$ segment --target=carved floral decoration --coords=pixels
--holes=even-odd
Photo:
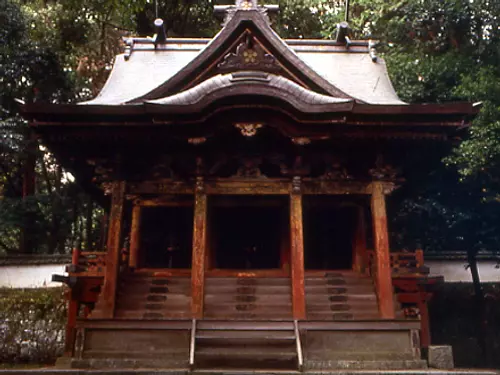
[[[280,70],[281,68],[273,55],[267,53],[260,44],[254,42],[252,38],[248,37],[247,41],[240,43],[237,47],[235,53],[230,53],[225,56],[222,62],[218,63],[218,69],[222,71],[247,70],[252,70],[275,72]]]
[[[257,5],[257,0],[237,0],[236,3],[236,8],[240,10],[249,10],[256,9],[258,4]]]
[[[262,173],[259,167],[262,162],[262,158],[256,157],[245,157],[240,160],[240,165],[235,176],[232,177],[241,178],[267,178]]]
[[[234,126],[240,130],[242,135],[246,137],[252,137],[256,135],[257,134],[257,130],[263,127],[263,123],[236,123]]]
[[[340,161],[336,160],[331,160],[327,166],[326,166],[324,174],[320,177],[322,180],[335,181],[346,181],[354,179],[351,175],[349,175],[345,167],[343,167]]]

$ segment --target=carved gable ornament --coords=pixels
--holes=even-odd
[[[254,70],[272,72],[278,72],[281,68],[276,59],[273,55],[267,53],[259,43],[250,43],[247,41],[239,44],[236,49],[235,53],[230,53],[225,56],[222,62],[219,63],[217,67],[221,72],[225,72],[239,70]]]
[[[236,3],[236,9],[241,10],[250,10],[257,9],[258,5],[258,1],[256,0],[237,0]]]

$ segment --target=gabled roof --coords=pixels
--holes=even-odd
[[[274,32],[261,12],[254,10],[237,10],[221,31],[212,40],[204,39],[168,39],[166,44],[155,46],[152,39],[138,38],[129,40],[130,49],[129,53],[117,56],[113,69],[106,84],[99,95],[95,99],[81,104],[92,105],[112,105],[135,104],[178,94],[200,84],[204,81],[227,71],[228,65],[233,71],[269,69],[275,64],[274,74],[282,76],[302,88],[318,94],[338,99],[350,99],[359,103],[374,104],[399,105],[406,104],[397,97],[388,76],[386,66],[382,59],[372,59],[369,54],[369,42],[356,42],[349,46],[332,41],[318,40],[296,40],[284,41]],[[267,64],[245,64],[244,60],[227,63],[228,59],[236,59],[246,52],[262,51],[262,60],[267,59]]]

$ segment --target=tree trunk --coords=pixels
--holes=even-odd
[[[27,128],[24,135],[25,153],[26,157],[24,161],[23,170],[23,178],[22,197],[26,204],[27,197],[28,198],[34,195],[35,191],[35,177],[36,155],[37,143],[33,133]],[[32,212],[26,209],[23,220],[23,227],[21,228],[19,248],[20,252],[26,254],[30,254],[35,252],[35,229],[36,221]]]

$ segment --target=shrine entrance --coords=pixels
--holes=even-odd
[[[210,196],[209,203],[208,236],[209,269],[216,270],[235,270],[239,271],[258,270],[274,270],[281,269],[286,262],[286,251],[288,247],[289,227],[288,201],[286,196],[223,195],[225,196]]]
[[[304,199],[304,238],[305,270],[349,270],[353,268],[353,252],[354,238],[356,226],[357,210],[355,206],[343,206],[336,197],[330,196],[306,196]]]
[[[164,207],[163,206],[153,207],[145,207],[142,209],[140,226],[141,236],[141,249],[139,261],[139,267],[146,268],[190,269],[192,256],[193,220],[193,208],[191,204],[188,206]]]

